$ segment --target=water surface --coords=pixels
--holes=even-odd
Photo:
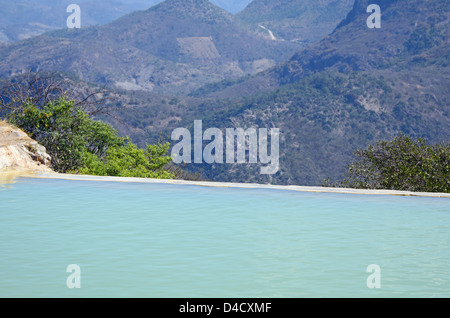
[[[183,185],[78,181],[22,178],[15,183],[0,186],[0,297],[315,297],[450,297],[450,201],[446,198],[401,197],[392,196],[315,193],[262,189],[217,188]],[[72,263],[81,267],[81,289],[69,289],[65,283],[69,275],[65,270]],[[365,282],[370,274],[365,271],[371,263],[381,267],[381,289],[370,289]]]

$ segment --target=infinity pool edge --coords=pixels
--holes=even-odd
[[[81,175],[53,173],[39,172],[31,173],[17,174],[16,176],[32,178],[55,179],[60,179],[78,181],[114,182],[137,183],[171,184],[182,185],[189,185],[210,187],[256,189],[267,189],[286,190],[303,192],[324,193],[352,194],[375,195],[411,196],[450,198],[450,194],[444,193],[420,192],[401,191],[391,190],[374,190],[364,189],[336,188],[305,186],[265,185],[261,184],[245,183],[216,182],[204,181],[192,181],[168,179],[152,179],[142,178],[120,177]]]

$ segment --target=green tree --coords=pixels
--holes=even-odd
[[[170,145],[169,143],[153,145],[147,145],[147,149],[140,149],[125,137],[120,137],[115,129],[102,121],[92,120],[76,102],[61,97],[38,107],[32,99],[8,113],[8,121],[27,132],[30,136],[45,147],[52,158],[52,167],[55,171],[65,173],[69,172],[95,175],[133,177],[160,178],[173,178],[175,175],[163,168],[171,161],[171,157],[167,155]]]
[[[37,107],[31,100],[8,114],[9,121],[26,132],[34,139],[45,147],[52,158],[52,168],[56,171],[64,173],[70,170],[74,171],[84,166],[84,153],[90,153],[101,157],[105,155],[108,148],[123,146],[128,142],[127,138],[119,137],[115,129],[103,122],[93,120],[82,110],[75,106],[75,102],[66,100],[63,96],[54,101],[51,101],[41,107]]]
[[[337,185],[347,187],[373,189],[384,189],[399,190],[421,192],[442,192],[446,193],[450,192],[450,143],[430,145],[423,139],[415,139],[400,134],[390,141],[380,141],[366,149],[360,149],[355,152],[356,160],[351,163],[348,167],[346,178]]]
[[[171,161],[171,157],[166,155],[170,147],[170,143],[160,143],[156,145],[147,145],[146,149],[140,149],[135,145],[130,142],[127,146],[113,147],[107,150],[106,156],[102,158],[91,153],[85,153],[85,167],[78,171],[83,174],[99,175],[104,176],[134,177],[167,179],[168,178],[174,178],[174,174],[166,170],[165,167]]]

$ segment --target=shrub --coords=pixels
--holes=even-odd
[[[109,176],[162,178],[173,178],[173,174],[163,169],[171,161],[171,157],[166,155],[170,147],[169,143],[153,145],[147,145],[147,149],[139,149],[132,143],[128,137],[120,137],[113,127],[101,121],[92,120],[82,109],[75,106],[75,102],[61,97],[42,106],[38,107],[31,100],[10,112],[8,116],[9,121],[29,134],[34,139],[44,146],[52,158],[51,166],[55,171],[65,173],[69,172]]]
[[[423,139],[414,139],[403,135],[399,135],[390,141],[380,141],[366,149],[361,149],[354,152],[357,159],[348,166],[347,175],[344,180],[339,183],[339,186],[345,186],[355,188],[380,189],[386,189],[410,191],[433,192],[450,192],[450,143],[442,144],[430,145]]]

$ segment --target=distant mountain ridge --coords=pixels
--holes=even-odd
[[[62,71],[75,74],[81,80],[123,89],[142,90],[170,93],[186,93],[207,83],[219,81],[225,78],[235,78],[266,69],[288,58],[297,49],[294,44],[267,40],[259,37],[244,29],[234,22],[231,14],[205,0],[167,0],[147,10],[134,12],[103,26],[80,29],[60,30],[42,35],[29,40],[0,47],[0,56],[2,60],[0,67],[0,76],[7,77],[29,69]]]
[[[263,33],[268,29],[273,33],[275,37],[281,40],[292,41],[307,44],[318,41],[331,32],[341,20],[345,17],[352,7],[354,0],[293,0],[289,1],[267,0],[254,0],[242,11],[237,14],[236,18],[246,24],[251,26],[256,30]]]
[[[200,171],[213,180],[284,184],[319,185],[327,178],[339,179],[350,161],[354,150],[365,147],[377,141],[391,139],[397,132],[426,139],[431,143],[447,141],[450,135],[450,32],[448,27],[450,20],[450,2],[443,0],[390,0],[380,1],[382,20],[380,29],[370,29],[367,25],[367,6],[372,2],[365,0],[356,0],[352,10],[330,35],[298,52],[286,62],[264,72],[243,80],[207,87],[200,91],[195,97],[208,96],[212,99],[224,98],[225,103],[215,102],[214,113],[203,112],[204,126],[213,127],[227,127],[231,124],[236,127],[276,127],[280,129],[280,172],[273,176],[261,176],[253,165],[214,165],[192,166],[193,171]],[[233,98],[234,102],[230,103],[228,98]]]
[[[66,28],[66,20],[70,13],[66,12],[68,5],[75,2],[72,0],[22,0],[19,2],[0,0],[0,6],[2,9],[0,12],[0,42],[13,42],[26,39],[50,31],[58,29]],[[81,9],[82,27],[105,24],[133,11],[146,9],[162,0],[79,0],[74,3],[79,5]]]
[[[72,0],[22,0],[19,2],[0,0],[0,6],[2,9],[0,12],[0,43],[5,42],[12,42],[36,36],[49,31],[64,28],[66,27],[66,20],[69,14],[65,11],[68,5],[75,2]],[[82,13],[82,24],[84,27],[94,25],[102,25],[113,21],[128,13],[139,10],[145,10],[163,1],[164,0],[79,0],[75,3],[80,5]],[[232,13],[235,13],[243,9],[251,0],[211,0],[212,3]]]
[[[379,2],[382,13],[382,27],[378,29],[369,29],[366,24],[366,20],[369,15],[366,11],[367,7],[371,2],[367,0],[356,0],[353,8],[345,20],[341,22],[331,36],[294,55],[289,61],[278,68],[277,72],[284,81],[291,82],[308,74],[322,70],[331,69],[342,72],[391,68],[400,68],[409,65],[416,65],[420,54],[426,59],[440,60],[447,67],[448,60],[449,38],[450,34],[448,26],[450,19],[450,2],[435,0],[384,0]],[[348,36],[349,32],[352,36]]]
[[[230,87],[225,87],[224,92],[215,92],[216,96],[226,96],[230,90],[238,91],[242,94],[250,95],[261,89],[270,90],[284,84],[295,82],[304,77],[326,70],[347,73],[355,71],[367,71],[383,69],[401,69],[407,67],[419,67],[423,62],[429,60],[427,67],[440,66],[447,67],[450,59],[449,54],[449,41],[450,33],[448,27],[449,19],[450,3],[442,0],[384,0],[379,2],[382,12],[382,27],[378,29],[368,29],[366,22],[370,14],[366,12],[367,6],[372,2],[368,0],[356,0],[352,9],[347,16],[336,28],[331,34],[322,40],[296,52],[289,60],[264,73]]]

